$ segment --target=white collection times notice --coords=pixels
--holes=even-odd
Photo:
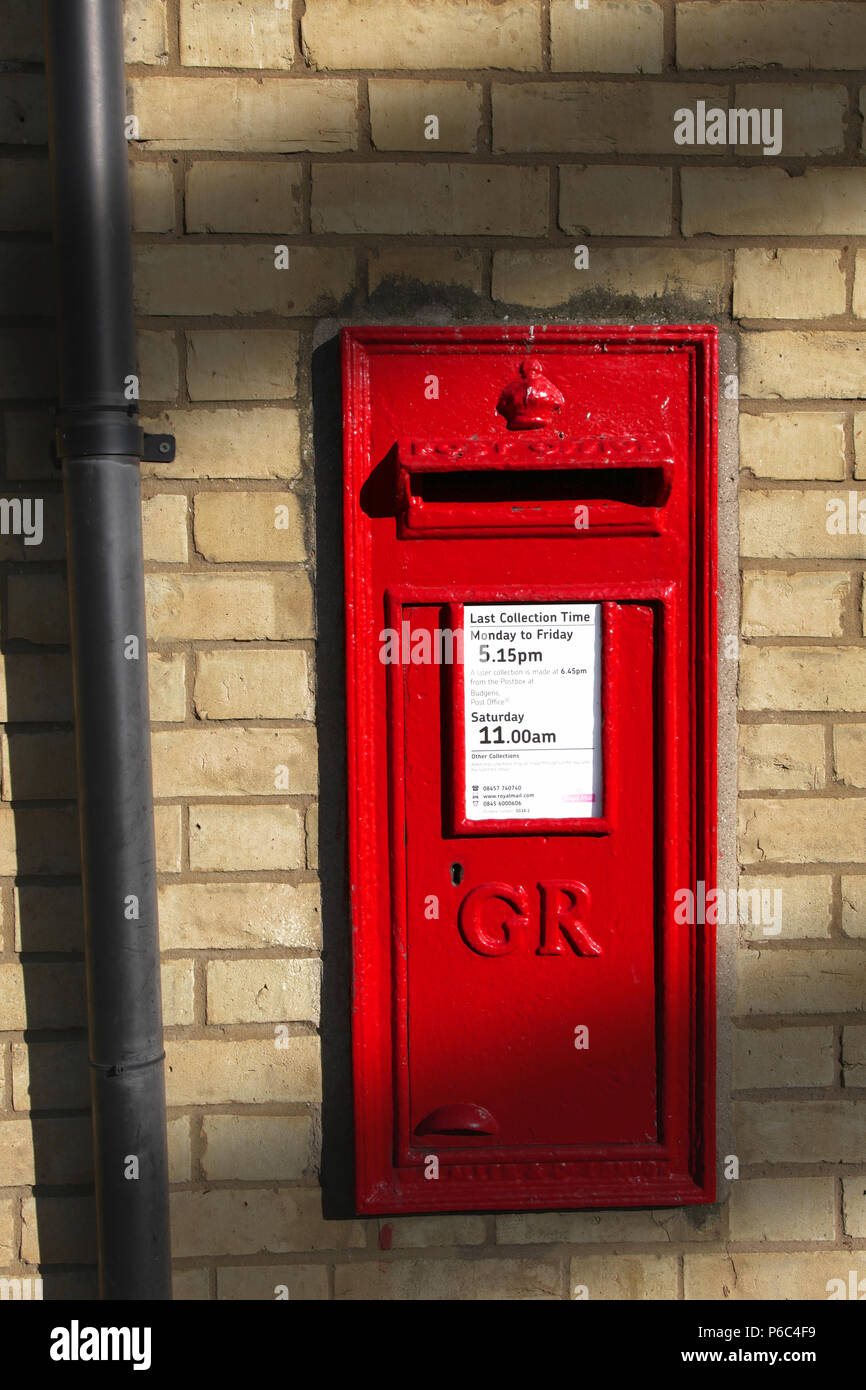
[[[469,820],[554,819],[586,818],[601,815],[601,721],[600,700],[601,604],[523,603],[467,605],[464,610],[465,819]]]

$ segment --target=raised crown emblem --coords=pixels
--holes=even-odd
[[[531,429],[542,429],[552,424],[554,414],[560,410],[565,403],[564,395],[543,375],[540,361],[535,358],[526,358],[519,366],[520,375],[512,380],[503,390],[497,406],[497,412],[505,418],[508,428],[512,430]]]

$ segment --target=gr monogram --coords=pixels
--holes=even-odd
[[[529,938],[532,927],[529,895],[523,886],[514,886],[504,882],[488,882],[472,888],[462,900],[458,913],[458,925],[461,937],[471,950],[483,956],[502,956],[531,945]],[[583,882],[554,879],[537,882],[536,886],[539,900],[538,925],[539,942],[535,955],[552,956],[564,954],[567,946],[578,956],[599,956],[603,950],[590,934],[588,927],[591,897],[588,887]]]

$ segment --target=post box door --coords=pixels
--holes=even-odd
[[[454,761],[441,756],[449,741],[449,721],[463,712],[449,708],[454,667],[410,663],[403,671],[406,874],[405,947],[396,953],[406,977],[404,1039],[408,1149],[427,1153],[433,1144],[481,1150],[490,1159],[576,1145],[657,1141],[653,892],[654,823],[654,616],[649,605],[606,602],[600,656],[605,666],[601,718],[612,722],[615,753],[600,775],[602,804],[616,806],[609,832],[561,834],[498,834],[487,829],[458,838],[442,837],[453,789],[447,785]],[[518,751],[506,774],[516,787],[535,761],[567,757],[568,748],[504,743]],[[415,606],[403,609],[412,634],[447,630],[449,609]],[[506,726],[506,734],[538,736],[538,731]],[[575,715],[571,739],[585,738]]]

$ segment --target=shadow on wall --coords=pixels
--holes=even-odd
[[[23,991],[0,1020],[0,1030],[18,1034],[12,1044],[12,1112],[2,1120],[28,1130],[13,1171],[0,1179],[28,1190],[22,1199],[22,1238],[13,1263],[0,1271],[21,1277],[41,1275],[46,1300],[96,1297],[95,1240],[78,827],[76,804],[61,478],[50,457],[51,415],[56,393],[56,362],[45,76],[33,70],[41,28],[41,5],[34,3],[33,46],[23,71],[10,76],[8,120],[22,127],[18,159],[7,161],[10,226],[18,221],[27,238],[6,245],[0,314],[0,375],[4,397],[3,497],[42,500],[44,535],[40,544],[24,545],[22,536],[0,535],[2,663],[8,755],[3,774],[4,855],[15,886],[4,891],[5,949],[17,952],[23,971]]]
[[[316,544],[317,718],[319,757],[319,871],[322,900],[323,968],[320,1030],[322,1054],[323,1090],[321,1185],[324,1216],[334,1219],[354,1216],[351,1051],[351,948],[346,847],[346,797],[344,629],[343,613],[341,397],[339,338],[335,337],[315,350],[312,356],[312,394],[314,425],[314,479],[316,506]]]

